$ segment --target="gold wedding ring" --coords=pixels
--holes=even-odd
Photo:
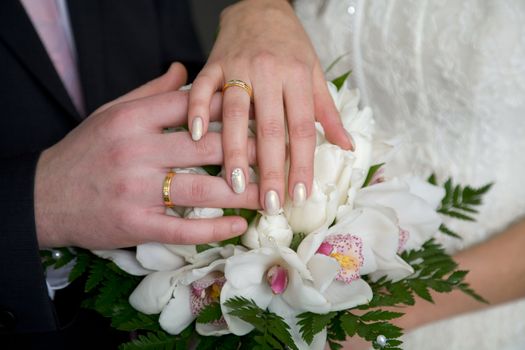
[[[163,187],[162,191],[164,204],[165,206],[170,208],[174,206],[174,205],[171,200],[170,192],[171,184],[172,180],[176,173],[172,171],[169,171],[165,177],[163,183]]]
[[[237,87],[241,88],[249,94],[250,100],[253,100],[253,91],[250,85],[241,80],[233,79],[235,80],[230,80],[225,83],[223,87],[223,94],[228,88],[233,87]]]

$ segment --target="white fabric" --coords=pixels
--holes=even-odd
[[[449,176],[458,182],[478,186],[492,181],[496,184],[487,196],[477,223],[464,223],[452,225],[465,237],[462,241],[443,237],[442,241],[451,252],[464,248],[495,234],[525,214],[525,188],[523,184],[525,141],[525,1],[521,0],[434,0],[370,0],[295,0],[296,10],[312,39],[324,67],[328,67],[337,57],[344,56],[327,74],[330,79],[352,69],[351,85],[360,88],[364,104],[372,107],[380,136],[402,135],[406,141],[394,160],[393,173],[411,171],[425,176],[435,171],[441,180]],[[525,349],[525,300],[423,327],[406,336],[404,349]],[[437,336],[443,336],[440,341],[435,341]]]

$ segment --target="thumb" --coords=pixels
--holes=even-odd
[[[143,85],[112,101],[105,104],[96,110],[94,113],[99,113],[104,111],[116,104],[130,101],[168,92],[177,90],[185,84],[187,79],[187,72],[185,67],[179,62],[174,62],[170,67],[166,73],[155,79],[150,81]]]

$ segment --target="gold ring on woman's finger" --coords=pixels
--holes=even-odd
[[[235,79],[231,80],[228,80],[224,85],[222,90],[223,94],[228,88],[233,87],[237,87],[241,88],[248,93],[251,101],[253,98],[253,91],[250,85],[249,85],[245,82],[241,80]]]

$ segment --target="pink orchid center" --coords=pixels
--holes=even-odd
[[[400,227],[399,226],[399,231],[398,248],[397,252],[400,253],[402,253],[405,249],[406,244],[409,238],[410,238],[410,234],[409,231],[405,230]]]
[[[383,167],[381,167],[375,172],[370,181],[368,185],[370,186],[384,182],[385,180],[384,176],[385,172]]]
[[[320,246],[317,251],[317,253],[328,256],[331,254],[334,248],[333,247],[330,243],[326,242],[322,242]]]
[[[219,301],[222,287],[226,282],[223,272],[213,272],[198,280],[194,281],[191,285],[190,301],[192,313],[193,315],[197,315],[209,304]]]
[[[267,275],[267,280],[270,287],[273,293],[277,295],[284,293],[287,287],[288,281],[288,273],[287,269],[279,265],[274,265],[268,270]]]
[[[328,236],[318,249],[317,253],[329,256],[335,260],[340,265],[340,270],[335,279],[347,284],[361,277],[359,271],[364,262],[362,238],[349,234],[337,234]]]

